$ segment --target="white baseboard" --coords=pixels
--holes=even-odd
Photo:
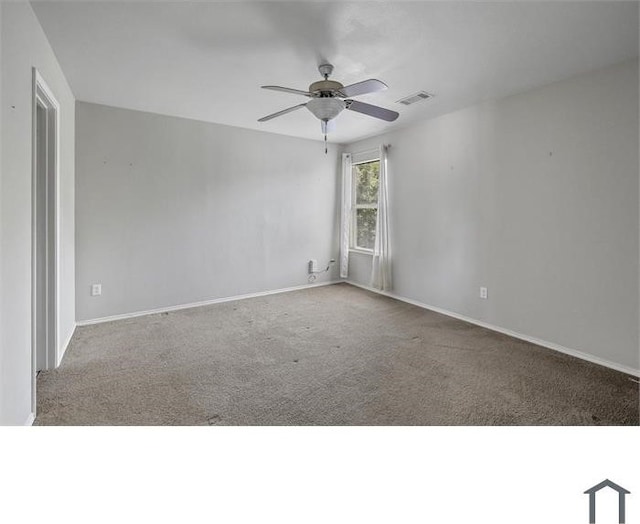
[[[142,311],[87,320],[77,321],[75,326],[84,326],[108,322],[133,318],[147,315],[168,312],[205,306],[227,302],[259,297],[289,292],[310,288],[331,285],[343,282],[342,280],[332,280],[330,281],[303,285],[260,292],[233,296],[213,299],[191,303],[165,307]]]
[[[56,368],[60,365],[72,338],[75,332],[77,325],[78,324],[74,324],[72,329],[69,335],[66,340],[57,353],[57,357]]]
[[[565,347],[558,344],[540,339],[497,326],[437,307],[431,306],[412,299],[407,298],[391,293],[382,291],[371,287],[347,280],[345,282],[351,285],[407,303],[473,324],[500,333],[575,357],[584,360],[610,368],[633,376],[640,377],[640,370],[623,365],[577,350]]]
[[[26,426],[32,426],[35,420],[35,415],[34,413],[30,413],[23,425]]]

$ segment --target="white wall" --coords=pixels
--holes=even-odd
[[[58,333],[58,352],[60,357],[75,325],[74,238],[74,129],[75,125],[74,98],[50,46],[28,2],[4,2],[2,6],[1,62],[2,82],[2,156],[0,184],[0,250],[1,254],[0,283],[2,293],[0,299],[0,364],[0,424],[24,424],[31,413],[31,260],[32,102],[32,66],[36,67],[52,90],[61,106],[60,197],[60,241],[61,253],[60,276],[60,303]]]
[[[323,264],[337,256],[337,152],[335,147],[325,156],[323,143],[190,120],[79,102],[77,106],[77,165],[76,192],[77,312],[79,321],[307,284],[307,261],[313,257]],[[102,296],[90,297],[91,283],[102,283]],[[335,271],[318,278],[318,283],[336,277]]]
[[[515,96],[458,111],[386,135],[349,145],[346,149],[355,153],[382,142],[393,144],[389,153],[394,294],[585,353],[633,369],[639,369],[638,300],[639,275],[638,254],[639,223],[638,208],[638,62],[633,61],[589,73]],[[369,285],[370,260],[355,259],[351,279]],[[489,300],[479,300],[479,286],[489,287]]]
[[[3,73],[2,69],[2,22],[3,16],[2,1],[0,0],[0,219],[2,216],[2,196],[3,192],[2,183],[3,176],[2,153],[2,139],[4,123],[2,115],[3,115],[4,100],[2,96]],[[1,223],[0,225],[0,329],[3,329],[3,302],[1,298],[4,294],[2,278],[3,254],[3,233]],[[4,362],[4,356],[2,335],[0,333],[0,380],[3,376]],[[4,404],[4,398],[6,393],[0,385],[0,413]],[[2,423],[2,418],[0,414],[0,423]]]

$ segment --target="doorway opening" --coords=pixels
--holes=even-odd
[[[55,368],[57,364],[57,316],[58,280],[57,276],[58,264],[58,190],[59,104],[35,67],[33,73],[33,132],[32,183],[32,411],[35,416],[36,409],[36,376],[41,371]]]

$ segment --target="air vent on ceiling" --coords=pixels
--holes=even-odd
[[[414,94],[401,99],[396,102],[405,105],[411,105],[422,100],[432,99],[434,95],[421,90],[420,92]]]

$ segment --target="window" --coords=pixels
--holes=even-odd
[[[380,160],[375,160],[352,164],[352,207],[351,248],[372,251],[374,247],[376,222],[378,209],[378,192]]]

